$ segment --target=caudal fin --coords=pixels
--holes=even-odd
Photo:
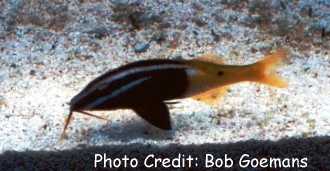
[[[251,81],[253,81],[271,86],[280,88],[284,88],[288,86],[288,82],[285,79],[281,78],[277,75],[276,76],[275,69],[276,69],[281,65],[282,65],[287,58],[288,52],[289,51],[284,49],[279,51],[268,56],[262,60],[256,63],[251,65]]]

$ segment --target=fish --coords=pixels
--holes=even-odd
[[[64,128],[61,137],[62,140],[65,136],[65,132],[70,122],[73,112],[77,112],[102,119],[105,119],[85,111],[102,111],[122,109],[131,109],[139,116],[152,125],[163,130],[171,130],[170,112],[167,106],[169,100],[188,98],[192,98],[198,101],[211,105],[216,105],[220,98],[226,94],[227,90],[230,85],[242,82],[255,82],[278,88],[284,88],[288,86],[288,81],[278,76],[275,72],[277,68],[285,63],[289,52],[286,48],[274,53],[255,63],[246,65],[226,65],[218,56],[210,54],[205,54],[200,57],[191,60],[177,59],[153,59],[137,61],[108,71],[90,82],[82,91],[72,98],[69,103],[70,107],[69,114],[65,122]]]

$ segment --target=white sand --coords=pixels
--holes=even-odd
[[[330,2],[313,3],[313,1],[302,1],[290,2],[283,7],[275,1],[262,8],[249,13],[246,4],[240,4],[243,10],[236,10],[235,5],[205,1],[198,2],[200,9],[191,3],[147,2],[139,7],[129,7],[131,11],[142,9],[162,18],[162,22],[158,23],[154,21],[142,25],[140,30],[128,31],[132,25],[128,22],[117,22],[111,21],[113,3],[99,2],[95,3],[67,4],[67,10],[62,9],[62,14],[69,16],[67,21],[61,18],[64,23],[58,22],[58,26],[51,26],[50,20],[60,16],[39,11],[40,6],[36,3],[11,3],[0,2],[1,19],[0,37],[0,154],[6,151],[55,151],[89,146],[122,145],[133,143],[166,146],[173,143],[183,145],[214,143],[224,144],[248,140],[280,140],[291,138],[325,137],[330,135],[330,24]],[[106,71],[136,60],[155,58],[169,58],[182,57],[186,59],[193,59],[189,55],[196,57],[204,53],[212,53],[223,57],[228,64],[250,64],[283,47],[291,50],[290,63],[279,69],[279,75],[289,80],[290,86],[285,89],[277,89],[254,83],[244,83],[233,85],[227,95],[215,106],[211,107],[190,99],[185,99],[174,105],[170,105],[173,130],[165,132],[153,127],[128,110],[92,112],[110,120],[107,122],[76,113],[67,131],[68,138],[60,143],[59,138],[66,118],[69,111],[67,103],[75,95],[89,82]],[[152,40],[146,52],[134,53],[134,45],[142,45],[149,41],[154,33],[165,33],[166,40],[159,44]],[[85,32],[103,26],[108,30],[107,36],[98,39]],[[35,8],[42,24],[39,26],[23,16]],[[271,22],[265,25],[258,23],[252,17],[265,16],[269,14],[270,18],[261,22]],[[157,29],[158,25],[167,22],[171,23],[171,27],[164,29]],[[302,34],[307,29],[309,35],[298,40],[293,34]],[[198,27],[197,19],[205,20],[205,26]],[[220,36],[220,40],[216,42],[211,30]],[[274,21],[287,21],[289,24],[277,25]],[[14,16],[23,17],[20,24]],[[11,30],[10,23],[13,19],[16,23]],[[309,6],[313,9],[312,16],[309,16]],[[20,9],[20,4],[24,10],[15,12],[14,8]],[[57,9],[62,5],[53,5],[52,8]],[[287,32],[280,27],[290,27]],[[293,25],[299,20],[302,25]],[[252,22],[253,27],[248,27],[248,22]],[[186,24],[187,28],[179,29]],[[270,15],[266,10],[272,10]],[[223,17],[223,21],[216,17]]]

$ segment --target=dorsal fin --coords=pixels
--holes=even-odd
[[[224,63],[222,59],[216,55],[212,54],[204,54],[201,56],[194,59],[197,60],[207,62],[218,64],[223,65]]]
[[[224,86],[216,88],[215,88],[205,92],[198,94],[194,96],[191,97],[196,100],[207,104],[213,106],[211,105],[216,105],[219,100],[225,95],[229,86]]]

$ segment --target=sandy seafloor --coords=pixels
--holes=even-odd
[[[125,156],[140,159],[138,167],[144,168],[143,159],[151,153],[163,158],[178,157],[178,153],[198,158],[197,165],[190,168],[205,169],[204,159],[207,153],[223,158],[225,154],[234,160],[234,165],[227,169],[262,169],[252,167],[242,168],[239,164],[239,159],[244,153],[259,159],[263,158],[300,159],[307,158],[307,170],[330,170],[330,0],[270,1],[254,0],[238,1],[234,0],[166,1],[108,1],[104,0],[63,2],[57,1],[13,1],[5,0],[0,2],[0,170],[7,169],[79,169],[87,170],[94,169],[94,153],[104,154],[113,159]],[[60,134],[69,111],[68,102],[90,81],[108,70],[137,60],[159,58],[176,58],[193,59],[205,53],[215,54],[222,57],[226,63],[240,65],[253,63],[282,48],[291,50],[290,62],[279,69],[278,74],[290,81],[290,86],[282,90],[254,83],[242,83],[231,86],[225,97],[214,106],[209,106],[191,99],[180,100],[178,104],[169,105],[173,130],[169,131],[162,131],[149,125],[130,110],[119,110],[92,113],[110,119],[106,121],[76,113],[67,131],[67,139],[59,143]],[[292,169],[300,169],[296,164]]]

